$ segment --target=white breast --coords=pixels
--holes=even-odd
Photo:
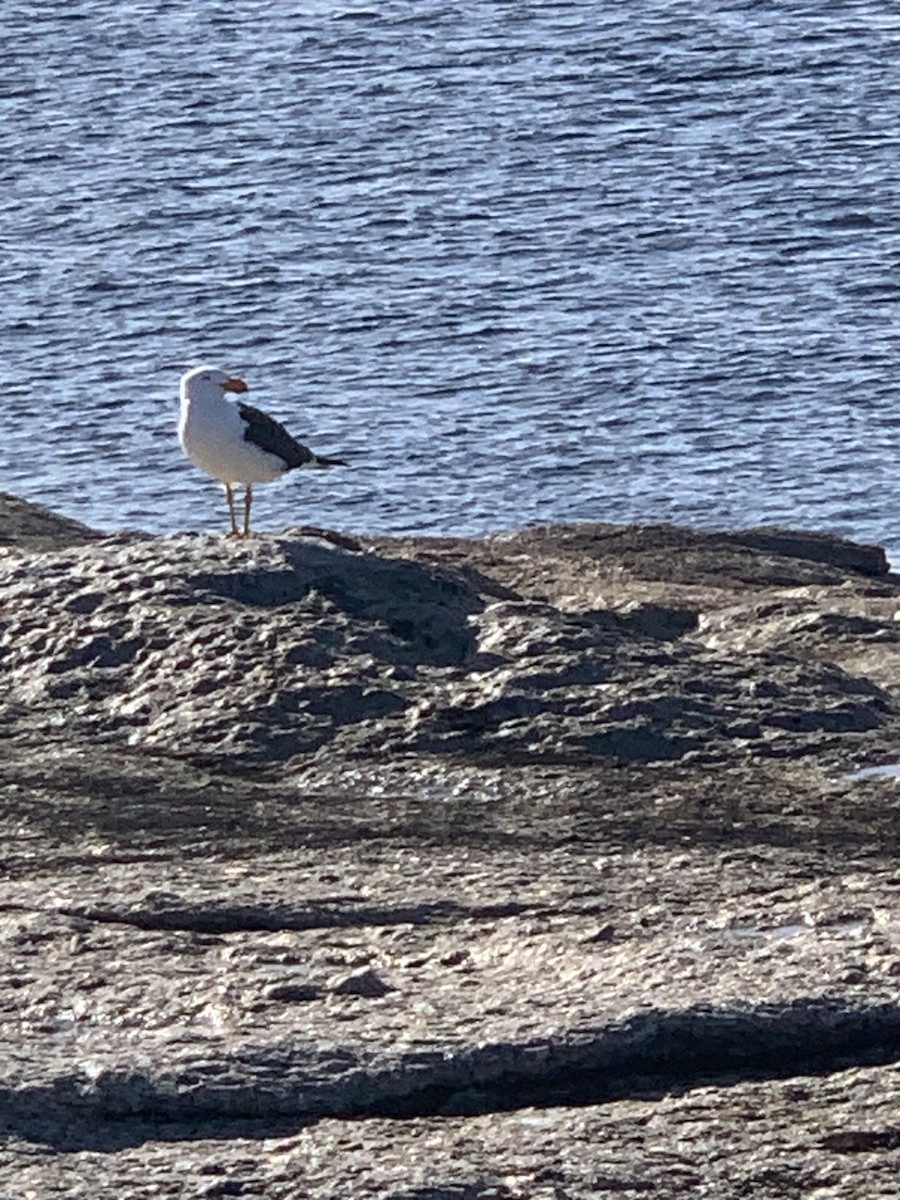
[[[245,426],[235,406],[224,397],[183,398],[179,426],[179,438],[186,455],[198,468],[223,483],[246,484],[269,482],[281,476],[285,470],[285,464],[280,458],[266,453],[244,439]]]

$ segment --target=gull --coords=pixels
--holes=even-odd
[[[182,448],[193,464],[224,485],[231,521],[230,537],[249,536],[253,485],[272,481],[296,468],[322,468],[346,464],[345,460],[320,456],[293,438],[281,423],[244,401],[231,402],[226,393],[241,395],[249,391],[246,381],[214,366],[203,365],[186,372],[181,379],[181,406],[178,432]],[[245,487],[243,532],[239,530],[236,518],[233,487],[241,484]]]

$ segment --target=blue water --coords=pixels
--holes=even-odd
[[[538,520],[672,520],[700,525],[784,524],[831,529],[899,551],[895,447],[900,437],[900,10],[876,2],[580,3],[372,4],[46,0],[7,7],[0,53],[0,120],[3,422],[0,485],[102,527],[220,528],[226,516],[219,492],[182,459],[174,434],[179,373],[208,360],[248,379],[251,397],[320,451],[351,457],[351,470],[293,477],[258,493],[257,523],[270,528],[306,520],[354,531],[480,531]]]

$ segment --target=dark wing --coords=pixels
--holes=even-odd
[[[297,468],[310,463],[316,458],[313,452],[293,438],[281,424],[263,412],[248,404],[239,401],[237,408],[240,416],[245,424],[244,439],[265,452],[282,459],[287,469]]]

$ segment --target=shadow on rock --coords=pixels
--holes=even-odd
[[[197,574],[191,582],[196,586],[243,606],[269,608],[290,605],[316,594],[350,619],[379,624],[407,647],[410,660],[431,665],[454,665],[462,663],[474,652],[474,635],[465,618],[484,607],[477,593],[463,579],[445,570],[407,560],[383,558],[374,554],[348,554],[324,543],[277,541],[290,569],[256,569]]]
[[[188,1046],[162,1078],[120,1066],[86,1076],[75,1069],[45,1085],[0,1091],[0,1111],[7,1129],[33,1141],[68,1151],[114,1149],[148,1140],[192,1140],[213,1136],[265,1137],[325,1118],[387,1117],[397,1119],[469,1115],[541,1107],[593,1105],[634,1096],[665,1096],[701,1085],[736,1083],[745,1078],[780,1078],[842,1070],[855,1063],[896,1062],[900,1013],[893,1003],[858,1008],[816,995],[780,1004],[727,1008],[701,1004],[678,1010],[653,1010],[626,1020],[597,1023],[593,1030],[563,1031],[545,1041],[489,1043],[452,1052],[403,1053],[366,1064],[350,1049],[273,1043],[203,1060]]]

